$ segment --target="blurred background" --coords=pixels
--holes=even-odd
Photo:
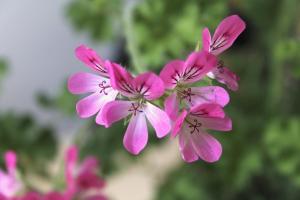
[[[15,149],[19,156],[19,167],[30,188],[45,191],[61,187],[60,169],[62,153],[67,145],[74,143],[80,147],[82,157],[92,154],[97,156],[101,162],[101,173],[107,181],[106,194],[113,200],[208,200],[212,199],[229,200],[300,199],[300,48],[300,0],[214,0],[162,0],[26,0],[20,1],[0,0],[0,156],[8,149]],[[102,57],[111,59],[120,63],[136,73],[149,70],[159,71],[167,61],[175,58],[184,59],[201,38],[201,30],[207,26],[212,32],[222,19],[230,14],[238,14],[246,21],[247,27],[232,47],[221,56],[224,63],[240,76],[240,90],[235,93],[231,92],[231,104],[225,108],[233,122],[233,131],[225,134],[213,134],[223,143],[223,155],[220,161],[214,164],[209,164],[199,161],[193,164],[187,164],[182,161],[177,146],[177,141],[166,138],[159,142],[152,134],[147,148],[137,158],[124,151],[122,143],[124,128],[122,122],[109,129],[105,129],[95,124],[94,119],[82,120],[76,116],[75,105],[78,98],[68,93],[66,86],[67,77],[78,71],[89,71],[74,57],[74,49],[81,44],[85,44],[95,49]],[[0,158],[0,166],[4,161]]]

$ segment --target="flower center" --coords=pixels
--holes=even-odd
[[[196,95],[193,93],[192,94],[191,88],[186,88],[188,89],[185,89],[182,91],[179,90],[178,92],[181,100],[185,99],[186,100],[190,102],[190,104],[192,100],[192,96]]]
[[[139,111],[140,113],[144,111],[142,109],[142,104],[140,103],[132,103],[131,106],[128,111],[133,112],[131,113],[135,116]]]
[[[202,125],[203,124],[196,119],[194,119],[193,122],[191,122],[187,120],[185,121],[189,124],[189,128],[191,129],[190,133],[193,134],[196,130],[198,134],[200,132],[200,128]]]
[[[97,85],[101,88],[100,93],[104,92],[103,93],[103,94],[108,95],[107,91],[104,91],[112,86],[109,85],[110,84],[108,84],[107,83],[104,79],[102,82]],[[106,84],[107,84],[106,86],[105,84]]]

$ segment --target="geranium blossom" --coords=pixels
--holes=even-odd
[[[6,151],[5,156],[4,155],[7,172],[5,172],[0,169],[0,199],[3,198],[3,199],[7,198],[7,199],[12,197],[16,195],[21,189],[22,188],[22,184],[20,180],[17,179],[17,170],[16,172],[17,157],[14,151]]]
[[[200,104],[190,109],[190,111],[183,110],[178,118],[175,123],[172,132],[172,137],[179,136],[179,146],[181,153],[183,159],[187,162],[192,162],[198,160],[199,158],[207,162],[213,162],[218,161],[222,153],[222,147],[220,143],[214,137],[207,133],[207,130],[230,131],[232,127],[231,119],[225,116],[225,114],[221,106],[217,104]]]
[[[179,60],[175,60],[168,63],[162,70],[160,74],[161,79],[164,81],[166,88],[171,90],[174,92],[166,99],[165,104],[165,108],[171,119],[176,119],[179,107],[179,103],[183,101],[190,107],[198,104],[205,103],[216,103],[225,106],[229,101],[229,96],[227,92],[222,88],[217,86],[193,87],[192,88],[192,84],[200,80],[210,71],[217,65],[217,58],[211,54],[204,51],[194,52],[189,55],[186,61]]]
[[[149,72],[139,75],[135,78],[122,67],[119,65],[111,63],[109,68],[109,72],[111,79],[111,86],[116,89],[123,95],[129,99],[127,100],[117,100],[106,104],[103,110],[103,118],[104,124],[107,128],[113,123],[128,116],[131,116],[131,118],[124,137],[123,142],[126,149],[133,154],[139,154],[143,150],[147,143],[148,139],[148,133],[146,119],[147,118],[155,130],[157,137],[161,138],[167,135],[171,127],[168,115],[162,110],[150,102],[158,98],[164,94],[164,83],[158,76],[153,73]]]
[[[80,72],[75,74],[69,78],[68,83],[68,88],[71,93],[78,94],[93,93],[86,97],[81,100],[76,104],[76,108],[78,115],[82,118],[87,118],[97,114],[96,121],[99,124],[101,124],[101,111],[103,106],[107,103],[114,100],[117,96],[118,92],[111,87],[108,73],[106,65],[106,61],[102,60],[95,51],[83,45],[82,45],[76,49],[76,56],[83,62],[98,73],[98,75],[93,74],[84,72]]]
[[[218,55],[230,47],[240,34],[242,33],[246,26],[244,22],[238,15],[233,15],[226,18],[220,23],[215,32],[212,39],[208,28],[204,28],[202,35],[203,50],[211,53],[215,55]],[[222,63],[219,63],[218,67],[214,68],[208,75],[212,78],[214,78],[220,82],[227,85],[231,90],[238,90],[238,85],[237,81],[239,80],[238,76],[232,72],[226,67],[224,67]]]

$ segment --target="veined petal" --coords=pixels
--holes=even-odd
[[[144,109],[145,114],[147,118],[155,130],[156,134],[158,138],[161,138],[167,135],[170,131],[171,127],[171,123],[169,117],[166,112],[148,102],[145,106]]]
[[[191,106],[193,106],[206,103],[210,103],[217,104],[223,107],[229,103],[229,95],[226,90],[221,87],[217,86],[207,86],[203,87],[192,87],[191,90],[191,94],[189,99],[186,99],[186,102]]]
[[[184,67],[184,71],[182,75],[181,82],[186,84],[187,83],[192,83],[197,81],[204,77],[205,75],[215,67],[216,67],[218,62],[216,57],[213,55],[205,51],[202,51],[198,52],[192,52],[188,57],[185,63]]]
[[[178,115],[179,109],[179,101],[178,101],[176,93],[174,93],[172,94],[166,98],[165,102],[164,103],[165,112],[167,113],[171,120],[175,121]]]
[[[155,74],[151,72],[147,72],[137,76],[137,77],[133,79],[133,83],[136,93],[137,93],[144,96],[145,99],[149,100],[153,100],[158,98],[164,94],[165,87],[163,82],[160,78],[160,77]]]
[[[183,110],[181,114],[179,115],[174,124],[172,130],[171,135],[172,137],[176,137],[178,133],[179,133],[183,126],[185,118],[187,117],[188,113],[186,110]]]
[[[201,131],[190,135],[191,137],[191,142],[195,151],[199,157],[203,160],[207,162],[214,162],[218,161],[222,153],[222,145],[218,142],[219,141],[209,134],[204,132],[202,129]]]
[[[75,53],[76,57],[92,69],[95,70],[104,76],[108,76],[107,71],[105,64],[105,63],[101,57],[92,49],[84,45],[80,45],[82,46],[77,47],[75,51]]]
[[[80,72],[81,73],[77,73],[71,76],[68,81],[68,88],[71,93],[76,94],[81,94],[86,93],[99,91],[102,88],[99,86],[103,85],[103,87],[105,86],[109,86],[109,79],[104,78],[100,76],[88,73]]]
[[[198,117],[203,117],[224,118],[225,116],[225,114],[223,109],[220,105],[216,104],[206,103],[207,104],[203,104],[197,105],[191,108],[190,113],[191,116]]]
[[[227,85],[228,88],[234,91],[237,91],[239,87],[238,82],[239,78],[236,74],[231,71],[226,67],[221,67],[213,70],[212,72],[216,80],[220,81],[219,82],[224,84]]]
[[[202,33],[202,40],[203,50],[209,52],[210,52],[211,36],[208,28],[204,28],[203,32]]]
[[[212,41],[210,47],[210,51],[215,55],[217,55],[221,53],[230,47],[239,35],[242,33],[246,26],[244,21],[237,15],[234,15],[227,17],[221,21],[221,22],[218,26],[213,36]]]
[[[137,112],[137,114],[132,116],[126,131],[123,141],[123,143],[126,149],[131,153],[135,155],[139,154],[145,147],[147,143],[148,139],[148,134],[147,125],[144,113],[140,112]]]
[[[128,101],[114,101],[107,103],[104,107],[102,111],[102,115],[103,125],[104,123],[105,127],[109,127],[112,123],[116,122],[124,118],[130,114],[131,113],[130,109],[133,103],[134,102]]]
[[[191,142],[190,134],[189,130],[185,127],[184,127],[179,135],[179,147],[183,160],[189,163],[193,162],[197,160],[198,160],[198,156],[195,151]]]
[[[167,89],[171,89],[175,88],[178,82],[179,81],[184,70],[184,61],[180,60],[173,60],[166,64],[160,73],[160,77],[163,81]]]
[[[105,94],[102,92],[96,92],[86,97],[79,101],[76,105],[77,112],[80,117],[83,118],[87,118],[94,115],[101,110],[104,105],[109,102],[115,99],[117,92],[110,88],[107,91],[106,89],[107,94]]]
[[[229,117],[219,118],[208,118],[203,117],[199,118],[204,128],[207,129],[222,131],[228,131],[232,130],[232,122],[230,118]]]

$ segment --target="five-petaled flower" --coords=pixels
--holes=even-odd
[[[204,28],[202,35],[203,50],[211,53],[215,55],[218,55],[230,47],[240,34],[242,33],[246,26],[244,21],[240,17],[236,15],[231,16],[227,17],[221,21],[216,30],[212,38],[208,29],[209,28]],[[238,83],[239,77],[228,69],[227,67],[224,67],[221,61],[208,75],[208,76],[217,80],[221,83],[226,84],[228,88],[235,91],[238,90]]]
[[[179,60],[175,60],[168,63],[163,69],[160,74],[161,79],[164,81],[166,88],[172,90],[172,94],[166,99],[165,104],[165,111],[169,114],[170,118],[174,120],[177,116],[180,102],[184,102],[188,107],[191,107],[203,103],[216,103],[224,107],[229,101],[229,96],[227,92],[222,88],[217,86],[193,87],[190,85],[200,80],[210,71],[217,65],[217,58],[213,55],[205,51],[201,51],[199,52],[194,52],[189,55],[186,61]]]
[[[213,162],[218,161],[220,157],[222,152],[222,146],[214,137],[207,133],[207,129],[222,131],[230,131],[232,127],[231,119],[225,116],[225,114],[221,106],[217,104],[208,104],[204,103],[191,108],[189,111],[183,110],[175,122],[173,128],[171,135],[172,137],[179,136],[179,146],[181,153],[183,159],[187,162],[192,162],[197,160],[200,158],[207,162]]]
[[[165,112],[156,106],[149,102],[158,98],[164,94],[164,83],[158,76],[153,73],[149,72],[141,74],[136,77],[134,77],[119,65],[110,62],[109,71],[112,87],[117,90],[123,95],[129,99],[127,100],[119,100],[113,101],[105,105],[103,109],[103,118],[104,124],[107,128],[113,123],[130,115],[131,117],[130,121],[123,140],[123,143],[126,149],[133,154],[138,154],[143,150],[147,143],[148,139],[148,133],[146,119],[147,118],[155,130],[157,137],[161,138],[167,135],[171,128],[169,117]]]

